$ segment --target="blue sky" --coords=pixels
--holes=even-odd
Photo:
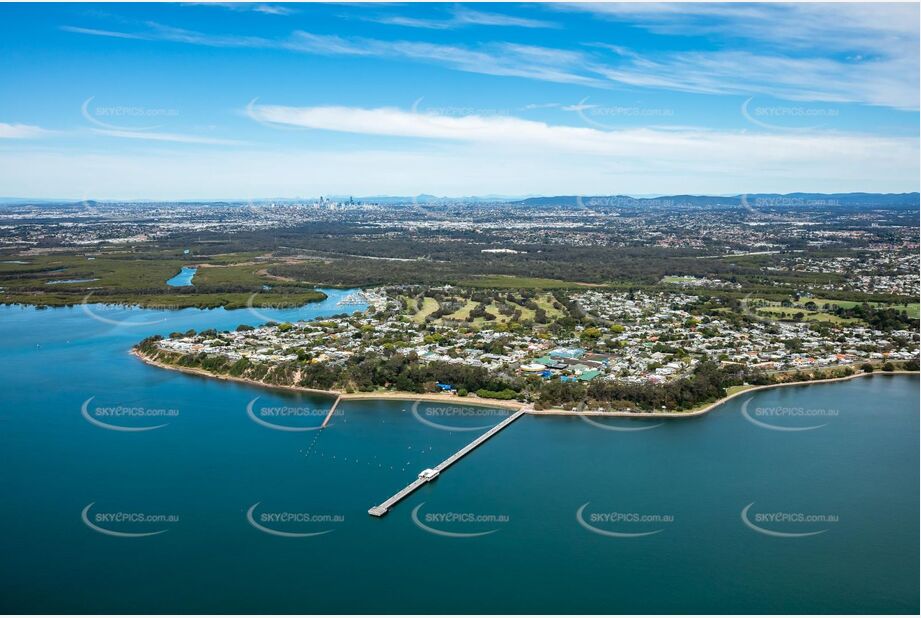
[[[186,4],[114,4],[0,5],[0,196],[132,199],[240,198],[338,195],[469,195],[734,193],[812,191],[915,191],[919,190],[918,4]]]

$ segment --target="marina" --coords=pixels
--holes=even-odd
[[[354,306],[365,305],[367,304],[367,300],[364,294],[360,290],[359,292],[355,292],[348,295],[339,301],[338,300],[337,306]]]

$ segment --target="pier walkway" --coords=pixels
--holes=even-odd
[[[465,456],[530,410],[529,405],[521,408],[491,428],[432,469],[433,473],[425,477],[421,476],[382,503],[369,509],[369,514],[379,517],[384,515],[395,505],[426,483],[434,479],[442,472]]]
[[[321,426],[321,429],[325,428],[329,422],[333,415],[342,398],[339,395],[336,399],[326,416]]]

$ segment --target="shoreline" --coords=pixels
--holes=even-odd
[[[919,371],[896,370],[891,372],[875,371],[871,373],[858,373],[848,376],[762,385],[753,385],[723,397],[698,409],[694,409],[683,412],[672,411],[637,412],[616,411],[612,412],[593,410],[579,411],[565,410],[557,408],[545,410],[533,410],[529,414],[540,415],[571,416],[593,416],[619,418],[692,418],[702,416],[733,399],[742,395],[758,391],[789,386],[805,386],[838,382],[864,377],[870,377],[878,375],[921,375]]]
[[[201,369],[167,364],[150,358],[132,348],[129,353],[148,365],[198,376],[227,381],[237,382],[270,389],[279,389],[327,396],[345,401],[352,400],[376,400],[421,401],[456,403],[464,405],[517,410],[526,405],[516,400],[494,400],[468,396],[464,398],[453,395],[434,393],[424,394],[394,391],[347,393],[337,390],[314,389],[300,386],[270,384],[246,378],[216,374]]]
[[[271,389],[280,389],[329,396],[343,401],[361,400],[421,401],[454,403],[460,405],[499,408],[517,410],[530,405],[516,400],[499,400],[483,399],[473,396],[461,397],[436,393],[424,394],[394,391],[350,393],[334,390],[324,390],[298,386],[269,384],[245,378],[215,374],[201,369],[172,365],[151,359],[132,347],[129,353],[150,366],[215,379],[236,382]],[[860,372],[849,376],[751,386],[727,395],[698,409],[693,409],[685,412],[671,411],[638,412],[589,410],[577,411],[552,408],[541,410],[529,409],[528,414],[538,416],[591,416],[617,418],[651,419],[660,418],[694,418],[702,416],[729,401],[744,394],[773,388],[831,383],[878,375],[921,375],[919,371],[896,370],[891,372],[875,371],[871,373]]]

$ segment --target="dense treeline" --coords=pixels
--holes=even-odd
[[[370,391],[385,389],[416,393],[437,392],[439,383],[452,385],[461,395],[476,393],[481,397],[538,401],[540,406],[593,406],[638,408],[643,410],[668,409],[686,409],[723,396],[726,387],[752,380],[753,376],[736,367],[725,368],[709,362],[699,364],[692,377],[665,384],[634,384],[597,380],[587,384],[550,380],[493,373],[482,367],[442,362],[421,363],[415,355],[393,354],[387,357],[375,354],[355,355],[341,365],[331,366],[327,364],[296,361],[269,366],[244,359],[232,362],[224,357],[199,354],[178,355],[163,352],[155,346],[160,337],[152,337],[141,342],[137,348],[144,354],[166,363],[274,384],[327,390]]]
[[[272,385],[297,386],[316,389],[369,392],[382,389],[413,393],[439,392],[439,384],[449,384],[462,396],[475,392],[479,397],[534,402],[536,407],[627,409],[650,412],[661,410],[687,410],[723,398],[728,387],[745,384],[762,385],[785,381],[802,381],[851,375],[856,371],[850,367],[838,367],[819,372],[798,372],[771,375],[734,364],[721,364],[711,361],[700,362],[689,377],[663,383],[636,383],[597,379],[587,383],[563,381],[558,378],[543,380],[533,375],[523,376],[492,372],[482,367],[442,362],[423,362],[414,354],[359,354],[338,365],[300,360],[275,364],[257,363],[245,358],[233,361],[225,357],[200,354],[178,354],[161,351],[156,344],[163,338],[156,336],[143,340],[136,348],[146,356],[175,366],[201,369],[216,374],[248,379]],[[885,363],[884,370],[918,370],[917,360],[897,364]],[[873,372],[875,366],[867,364],[861,370]]]
[[[688,409],[724,396],[727,387],[753,381],[754,375],[745,373],[741,366],[722,367],[712,362],[702,362],[695,369],[691,377],[661,384],[644,384],[602,380],[596,380],[585,384],[552,380],[543,383],[540,389],[540,401],[543,406],[571,406],[639,408],[648,411],[661,409],[676,410]]]
[[[873,328],[884,331],[917,328],[919,320],[908,317],[907,311],[901,311],[891,308],[877,307],[864,303],[847,308],[838,306],[830,311],[841,318],[856,318],[865,322]]]

